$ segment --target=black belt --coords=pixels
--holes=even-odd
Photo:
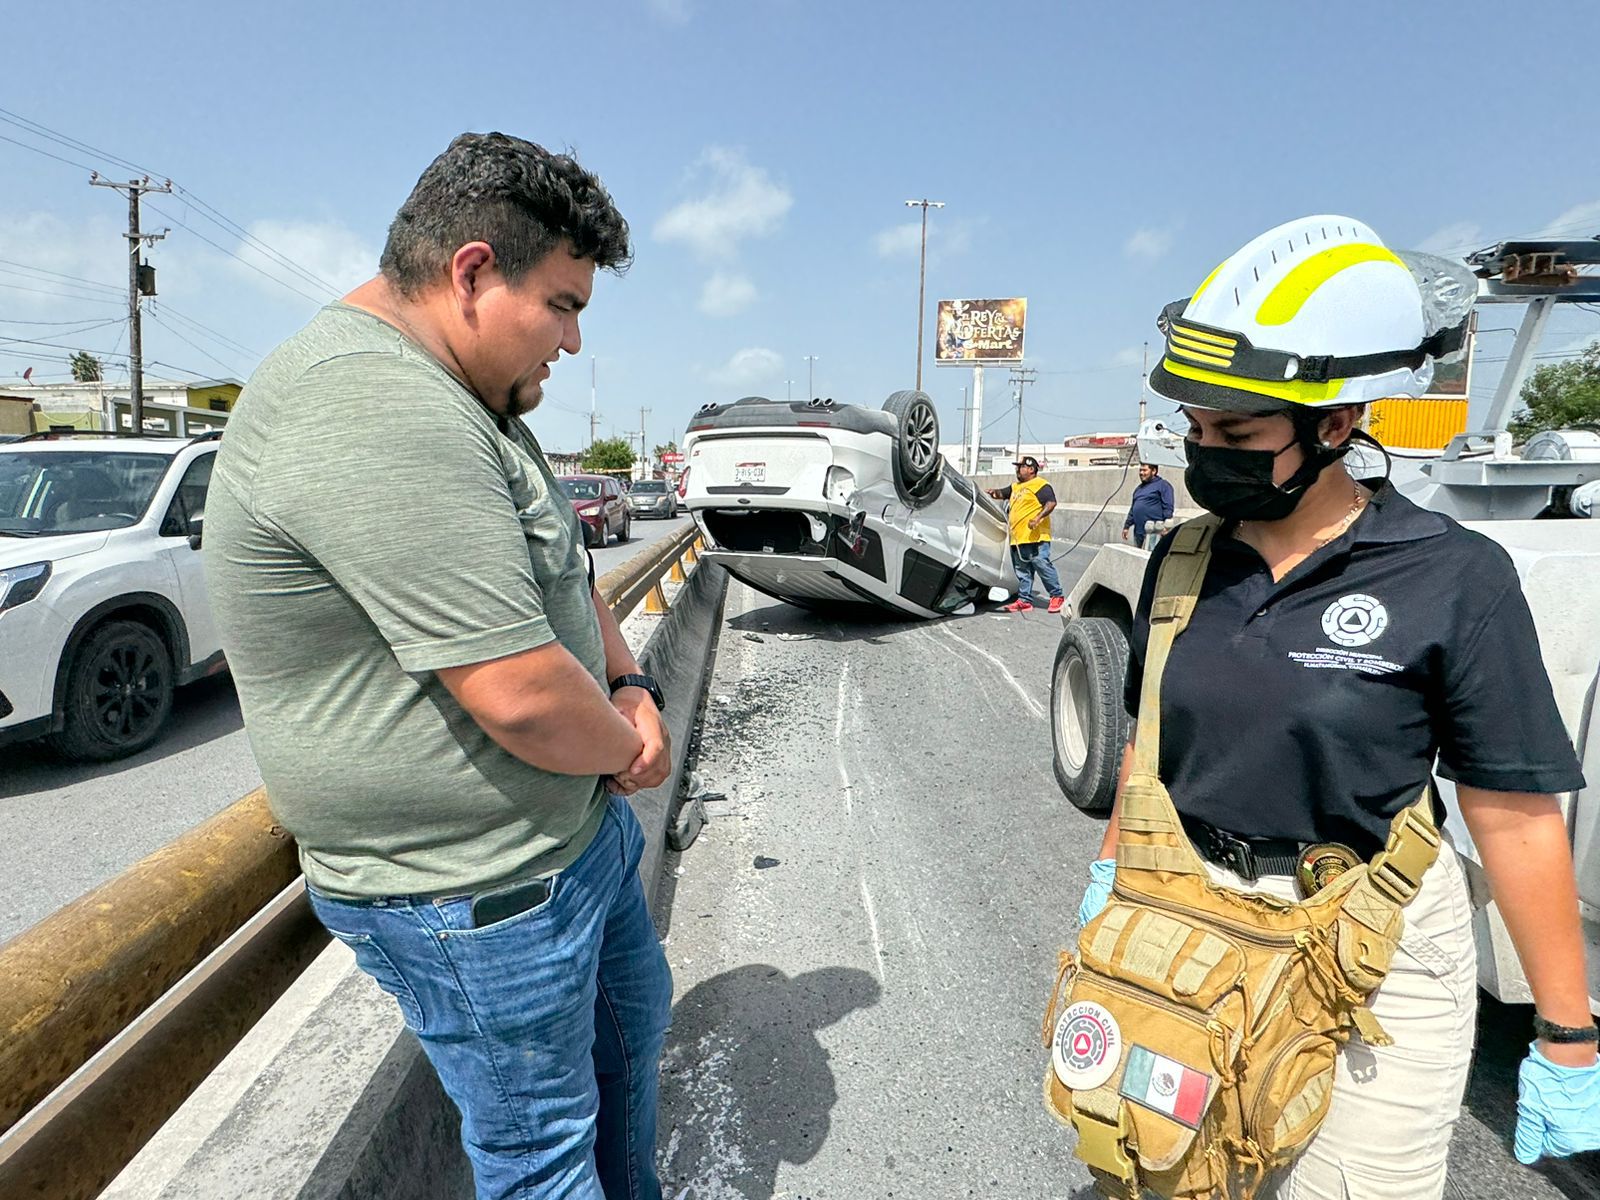
[[[1198,853],[1207,860],[1230,869],[1250,883],[1265,875],[1280,875],[1295,876],[1303,849],[1310,844],[1290,839],[1242,838],[1191,816],[1179,815],[1182,825]]]

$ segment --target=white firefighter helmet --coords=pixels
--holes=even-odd
[[[1166,338],[1165,354],[1149,377],[1154,392],[1184,406],[1250,413],[1356,404],[1387,397],[1423,395],[1432,379],[1434,362],[1461,348],[1477,284],[1463,263],[1391,251],[1370,227],[1342,215],[1304,217],[1263,233],[1221,263],[1188,299],[1168,305],[1158,323]]]

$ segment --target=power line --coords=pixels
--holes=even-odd
[[[195,230],[183,221],[155,205],[147,203],[146,207],[158,213],[203,242],[265,278],[318,305],[326,303],[328,299],[309,295],[290,283],[264,270],[260,267]],[[336,290],[330,289],[336,295]]]
[[[202,336],[207,336],[213,341],[227,349],[256,358],[262,357],[259,352],[177,310],[169,304],[161,302],[152,305],[152,312],[179,320],[185,327],[190,328]]]
[[[34,136],[43,138],[73,150],[90,153],[110,163],[152,177],[161,178],[163,173],[155,171],[103,150],[9,110],[0,108],[0,120]],[[39,153],[47,153],[35,147],[25,146]]]
[[[308,282],[337,296],[341,289],[302,266],[224,214],[191,190],[171,183],[170,177],[167,181],[171,190],[202,211],[198,214],[259,250],[273,262]],[[147,177],[165,178],[164,174],[138,164],[6,109],[0,109],[0,120],[32,136],[42,138],[68,149],[93,155],[109,163],[140,173]],[[105,169],[67,158],[1,134],[0,139],[36,153],[94,173],[107,174]],[[217,246],[184,223],[164,213],[168,218],[211,245]],[[260,273],[283,283],[265,272]]]
[[[112,285],[84,277],[71,275],[12,260],[0,258],[0,266],[12,268],[16,271],[25,272],[29,275],[38,275],[51,277],[68,282],[75,286],[79,285],[111,292],[121,297],[123,289],[119,286]]]
[[[193,342],[168,324],[152,311],[151,318],[161,325],[173,336],[225,370],[231,373],[242,374],[237,366],[226,363]]]
[[[73,160],[67,159],[13,138],[0,134],[0,141],[7,142],[54,160],[84,170],[94,173],[96,168]]]
[[[342,289],[317,275],[280,252],[260,238],[221,213],[187,188],[177,187],[175,191],[186,200],[202,210],[199,215],[228,232],[235,234],[243,241],[254,246],[310,284],[325,289],[335,295],[341,294]]]

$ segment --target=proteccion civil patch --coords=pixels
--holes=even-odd
[[[1171,1118],[1190,1128],[1197,1128],[1205,1111],[1212,1077],[1138,1045],[1131,1045],[1119,1093],[1126,1098]]]

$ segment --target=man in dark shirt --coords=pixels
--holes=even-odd
[[[1157,464],[1140,464],[1138,472],[1140,481],[1134,492],[1131,507],[1122,532],[1122,539],[1127,542],[1129,527],[1133,529],[1133,543],[1140,546],[1144,545],[1146,525],[1151,522],[1171,520],[1175,510],[1173,489],[1168,482],[1160,478]]]

